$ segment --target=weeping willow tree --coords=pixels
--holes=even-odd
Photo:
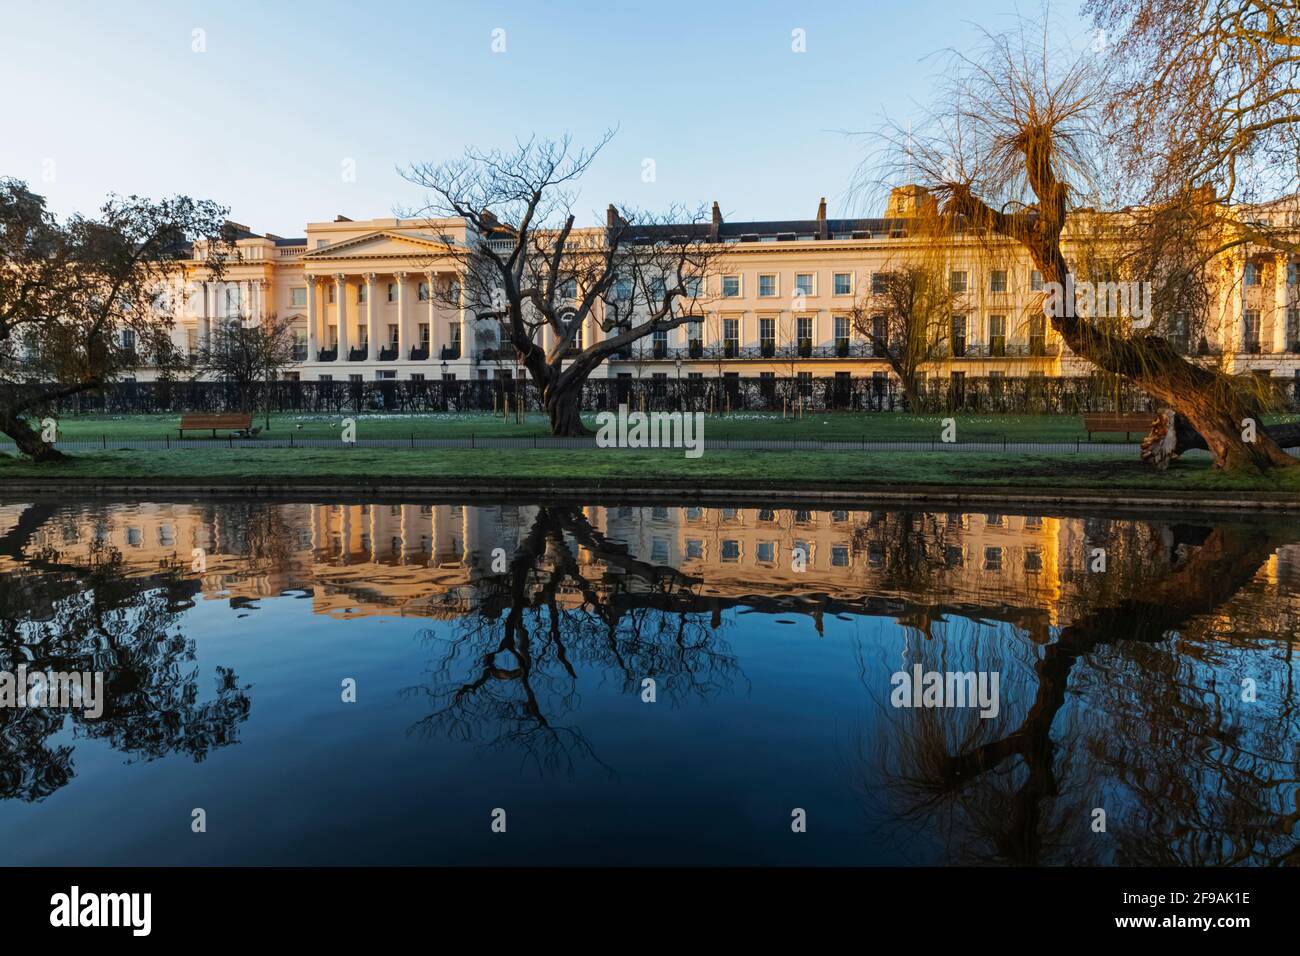
[[[910,237],[919,257],[946,261],[958,253],[986,265],[1016,254],[1027,256],[1043,284],[1032,298],[1030,320],[1040,314],[1074,355],[1141,388],[1165,409],[1147,441],[1148,456],[1160,464],[1185,447],[1207,447],[1219,469],[1256,474],[1297,464],[1278,443],[1300,444],[1300,428],[1266,430],[1259,421],[1260,405],[1242,384],[1213,363],[1186,358],[1173,331],[1199,322],[1213,327],[1224,298],[1214,293],[1193,309],[1192,288],[1222,268],[1216,224],[1222,224],[1221,212],[1189,183],[1152,208],[1116,205],[1133,187],[1117,173],[1125,146],[1108,109],[1114,92],[1101,61],[1090,50],[1080,54],[1057,42],[1054,26],[1025,24],[1007,34],[987,34],[973,53],[953,53],[927,115],[905,128],[892,123],[882,131],[882,149],[863,164],[862,181],[878,186],[916,185],[915,201],[908,210]],[[1117,309],[1101,307],[1123,278],[1146,286],[1152,313],[1136,321],[1131,302]],[[1179,446],[1171,438],[1179,427],[1189,434]]]

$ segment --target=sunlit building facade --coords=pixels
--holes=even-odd
[[[239,257],[214,281],[199,251],[178,264],[175,286],[159,306],[173,322],[175,345],[193,357],[218,323],[276,316],[291,323],[296,345],[287,377],[304,381],[468,380],[505,378],[523,374],[494,326],[457,302],[459,260],[447,246],[479,242],[460,220],[349,219],[342,217],[309,224],[300,238],[260,235],[234,223]],[[797,377],[888,380],[894,374],[862,329],[862,304],[879,291],[883,275],[928,253],[907,228],[909,191],[897,190],[883,219],[828,218],[824,199],[811,220],[728,223],[715,202],[710,234],[722,253],[699,302],[700,318],[642,340],[598,367],[595,377],[654,379]],[[1064,377],[1089,375],[1092,367],[1069,352],[1041,313],[1042,281],[1023,252],[1007,244],[990,259],[986,241],[955,241],[944,265],[954,303],[935,356],[922,367],[922,378]],[[1291,256],[1241,247],[1220,256],[1226,280],[1216,295],[1218,315],[1181,346],[1199,362],[1291,380],[1300,374],[1300,267]],[[589,344],[604,335],[599,308],[580,333],[579,342]],[[141,356],[138,381],[155,378],[147,356]]]

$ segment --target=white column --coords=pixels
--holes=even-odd
[[[318,314],[316,277],[312,275],[306,275],[307,289],[308,317],[307,323],[308,329],[308,362],[314,362],[318,360],[319,337],[318,330]]]
[[[1289,257],[1285,254],[1277,257],[1276,264],[1273,341],[1273,352],[1278,355],[1285,353],[1287,346],[1287,332],[1288,318],[1287,314],[1288,298],[1287,278]]]
[[[207,347],[211,332],[211,297],[210,283],[205,281],[202,285],[202,307],[199,328],[199,340],[198,344],[200,349]]]
[[[378,331],[376,319],[377,314],[376,291],[376,273],[365,273],[366,291],[366,326],[368,338],[368,359],[378,359],[378,353],[382,343]]]
[[[458,288],[457,305],[458,312],[457,319],[459,325],[462,345],[462,357],[468,357],[468,330],[465,305],[466,299],[466,292],[461,276],[455,275],[454,279],[457,283]]]
[[[436,296],[435,273],[429,272],[424,275],[428,287],[427,312],[425,319],[429,327],[429,362],[441,361],[439,341],[435,321],[435,302]]]
[[[411,346],[408,311],[408,298],[406,289],[407,279],[407,272],[399,272],[394,275],[397,291],[398,356],[399,360],[408,360]]]
[[[348,321],[346,296],[347,290],[346,278],[343,273],[335,274],[336,317],[338,332],[338,355],[339,361],[347,361],[350,348],[350,342],[348,332]]]

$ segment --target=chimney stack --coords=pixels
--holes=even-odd
[[[710,237],[712,241],[717,241],[720,235],[720,230],[723,223],[723,219],[718,202],[715,200],[712,204],[712,219],[710,233]]]
[[[610,203],[607,207],[607,228],[612,229],[616,228],[619,224],[619,214],[614,204]]]
[[[816,218],[818,225],[818,237],[821,239],[828,239],[827,211],[826,198],[821,196],[819,203]]]

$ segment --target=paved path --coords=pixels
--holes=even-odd
[[[408,449],[481,449],[560,450],[597,448],[594,436],[576,438],[536,437],[494,437],[361,439],[347,446],[337,438],[304,439],[290,435],[282,438],[262,436],[255,439],[211,438],[139,440],[118,440],[110,439],[57,442],[56,449],[70,452],[102,450],[174,450],[216,448],[245,449],[276,448],[338,449],[346,447]],[[1073,441],[1037,442],[1003,440],[946,443],[939,441],[825,441],[817,439],[705,439],[703,446],[705,452],[718,451],[917,452],[1046,454],[1100,454],[1127,457],[1136,456],[1140,449],[1139,443]],[[2,443],[0,450],[14,452],[12,443]]]

